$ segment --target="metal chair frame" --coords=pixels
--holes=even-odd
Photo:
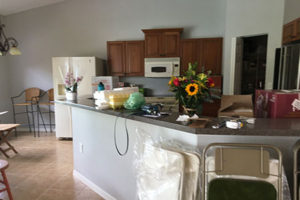
[[[207,199],[206,192],[207,194],[206,176],[207,178],[208,173],[216,173],[217,171],[218,170],[211,171],[207,171],[206,168],[206,156],[209,149],[218,147],[221,148],[221,157],[222,155],[222,148],[227,148],[232,147],[230,148],[245,149],[260,149],[261,153],[261,163],[263,163],[264,159],[263,154],[264,150],[272,150],[277,153],[278,159],[278,174],[272,174],[264,172],[263,168],[263,164],[261,164],[261,168],[260,172],[263,174],[268,174],[266,175],[278,177],[278,181],[277,186],[278,184],[277,198],[278,200],[282,200],[282,154],[279,148],[270,145],[258,144],[228,143],[213,143],[211,144],[210,144],[204,149],[202,159],[203,160],[202,165],[202,171],[203,169],[202,176],[202,185],[203,189],[202,194],[202,199],[205,200]],[[222,162],[220,166],[224,166]],[[233,174],[227,174],[230,175],[235,175]],[[222,168],[221,170],[223,170],[223,167]]]
[[[26,114],[27,116],[27,118],[28,124],[23,124],[29,126],[29,130],[31,133],[33,128],[34,136],[35,138],[36,136],[35,124],[34,113],[36,112],[38,113],[39,111],[37,101],[38,103],[39,96],[33,96],[30,101],[26,100],[26,98],[24,104],[29,103],[29,105],[24,105],[25,107],[25,112],[16,112],[15,105],[16,104],[15,100],[19,98],[25,93],[27,89],[24,89],[19,95],[11,97],[11,100],[13,108],[13,118],[15,125],[17,122],[15,121],[17,121],[16,117],[17,115]],[[46,129],[44,121],[42,116],[43,125],[44,123],[44,128]],[[31,113],[32,122],[31,124],[30,120],[30,115]],[[17,128],[15,131],[15,136],[17,136]],[[34,105],[38,107],[37,108],[35,111],[34,109]],[[28,107],[32,108],[29,111]]]
[[[293,175],[294,179],[293,186],[293,199],[295,200],[299,200],[299,192],[298,188],[299,190],[298,179],[298,175],[300,174],[300,170],[298,168],[298,155],[300,148],[300,141],[298,141],[294,147],[293,150],[294,165],[293,166]]]
[[[37,104],[37,109],[39,110],[37,120],[38,118],[38,136],[40,136],[40,132],[39,125],[49,125],[50,127],[50,132],[53,132],[52,126],[56,125],[54,124],[56,123],[52,123],[52,119],[51,114],[55,113],[55,112],[51,110],[51,106],[54,105],[54,99],[53,101],[48,98],[48,103],[47,101],[44,105],[48,106],[48,112],[42,112],[40,108],[40,105],[43,105],[43,101],[41,104],[40,99],[47,94],[49,95],[49,90],[44,92],[38,97]],[[49,124],[45,124],[43,120],[43,123],[44,124],[40,124],[39,121],[39,115],[41,115],[41,117],[42,121],[43,119],[42,114],[48,114],[49,116]],[[44,127],[46,131],[47,132],[46,128]]]

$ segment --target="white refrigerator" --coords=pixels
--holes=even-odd
[[[77,93],[79,98],[85,98],[92,97],[92,76],[101,76],[105,75],[104,61],[98,58],[94,57],[53,57],[52,60],[53,80],[54,96],[55,99],[65,99],[65,92],[64,79],[67,72],[73,72],[74,76],[83,76],[83,81],[79,84]],[[66,105],[58,104],[55,103],[55,108],[56,138],[72,138],[72,116],[71,107]]]

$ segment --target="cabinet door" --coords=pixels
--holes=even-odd
[[[59,104],[55,103],[55,114],[56,132],[56,137],[59,138],[72,138],[72,112],[71,107],[67,105]]]
[[[161,46],[161,33],[147,33],[145,36],[145,57],[160,57],[161,53],[162,55]]]
[[[180,37],[180,33],[178,32],[164,32],[162,35],[162,44],[161,49],[162,54],[159,56],[166,57],[178,57],[179,55],[179,47],[180,43],[179,41]]]
[[[181,75],[183,75],[188,68],[188,63],[193,63],[198,62],[199,65],[201,59],[201,55],[197,52],[198,47],[198,43],[199,39],[186,39],[181,41]]]
[[[300,18],[298,18],[295,23],[296,34],[296,38],[294,39],[299,40],[300,40]]]
[[[294,40],[296,36],[296,21],[293,21],[289,23],[285,25],[284,24],[283,31],[283,42],[282,40],[283,44],[284,44],[288,43]]]
[[[222,50],[223,42],[222,38],[205,38],[207,39],[202,39],[202,45],[200,45],[200,51],[202,55],[202,61],[200,67],[203,68],[204,66],[205,71],[210,70],[212,71],[212,74],[221,74],[222,58]]]
[[[107,51],[109,70],[111,75],[116,76],[124,76],[125,74],[125,42],[121,41],[116,41],[112,42],[107,42]]]
[[[144,76],[144,41],[127,41],[126,44],[126,76]]]

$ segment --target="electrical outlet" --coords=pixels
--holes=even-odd
[[[81,142],[79,145],[79,152],[82,153],[83,153],[83,144]]]

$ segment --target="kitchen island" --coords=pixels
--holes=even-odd
[[[284,166],[290,183],[292,183],[292,147],[300,137],[300,119],[256,119],[255,124],[248,124],[240,130],[234,130],[225,128],[215,129],[210,128],[212,124],[217,123],[220,119],[216,118],[211,121],[206,128],[192,128],[180,122],[176,122],[179,113],[172,113],[171,115],[158,118],[149,118],[141,116],[139,112],[123,110],[99,110],[94,104],[93,100],[83,99],[79,99],[78,102],[71,102],[60,100],[55,103],[64,104],[72,107],[73,146],[74,162],[74,175],[106,199],[117,199],[132,200],[137,199],[136,194],[136,171],[134,165],[134,145],[137,140],[138,132],[142,131],[147,133],[154,138],[163,138],[166,140],[174,140],[191,147],[200,150],[210,143],[219,142],[271,144],[279,147],[283,154],[284,162]]]

